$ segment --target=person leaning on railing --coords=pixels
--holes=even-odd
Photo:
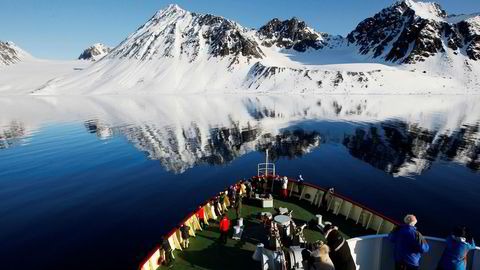
[[[324,236],[327,242],[326,244],[330,247],[329,257],[330,257],[334,265],[336,270],[355,270],[356,268],[355,263],[351,254],[350,248],[346,240],[342,235],[336,226],[328,222],[327,221],[324,230]]]
[[[164,264],[168,266],[170,266],[172,265],[174,260],[173,253],[173,249],[171,248],[167,238],[166,237],[162,237],[161,240],[161,249],[164,251],[160,253],[165,255],[164,256],[163,258],[161,257],[159,261],[160,264]]]
[[[422,234],[418,232],[415,226],[417,222],[416,216],[410,214],[405,216],[404,220],[405,224],[397,226],[388,236],[389,240],[394,244],[395,270],[415,270],[419,269],[419,263],[422,254],[428,252],[429,246]]]
[[[189,247],[189,233],[190,227],[185,224],[180,228],[181,236],[183,241],[182,242],[182,246],[185,250],[186,249]]]
[[[199,207],[199,208],[196,214],[199,221],[200,227],[203,229],[207,228],[206,227],[205,218],[204,220],[205,216],[204,207]]]
[[[465,270],[467,265],[466,261],[468,252],[476,248],[473,238],[466,227],[461,226],[454,229],[452,233],[446,240],[446,247],[438,265],[437,270]]]

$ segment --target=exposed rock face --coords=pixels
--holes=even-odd
[[[111,49],[111,48],[105,45],[100,43],[96,43],[91,46],[83,51],[82,54],[77,58],[80,60],[87,60],[96,61],[102,58],[106,55],[108,54]]]
[[[458,54],[465,50],[469,58],[473,60],[479,59],[480,48],[480,27],[478,15],[447,16],[446,12],[436,3],[417,2],[412,0],[404,0],[398,2],[376,14],[376,15],[361,22],[347,37],[349,43],[358,46],[361,54],[370,55],[374,58],[382,57],[387,61],[402,63],[413,63],[425,61],[425,59],[438,53],[442,53],[449,49]]]
[[[145,24],[125,40],[115,49],[111,52],[110,56],[114,57],[140,59],[144,60],[149,59],[157,59],[161,57],[168,57],[185,58],[192,62],[205,54],[209,57],[230,57],[232,64],[237,63],[241,57],[248,59],[254,58],[261,59],[264,55],[257,43],[248,30],[234,22],[221,17],[215,16],[209,14],[203,15],[189,12],[182,9],[176,5],[171,5],[166,9],[158,12]]]
[[[5,65],[9,65],[17,63],[28,57],[30,55],[17,46],[12,42],[8,41],[6,42],[0,41],[0,66]]]
[[[325,33],[319,33],[308,27],[304,21],[300,21],[295,17],[289,20],[281,21],[276,18],[270,21],[258,30],[258,36],[262,41],[262,45],[269,47],[276,46],[280,48],[293,49],[300,52],[305,52],[309,47],[317,50],[323,48],[329,44],[329,42],[333,37]]]

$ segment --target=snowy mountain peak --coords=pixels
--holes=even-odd
[[[455,23],[439,5],[427,2],[405,0],[393,4],[361,22],[346,38],[317,32],[302,21],[296,18],[285,20],[273,19],[257,30],[249,29],[223,17],[186,11],[175,5],[170,5],[157,13],[97,63],[67,79],[61,78],[56,81],[51,81],[33,91],[38,94],[50,94],[72,88],[82,93],[96,93],[100,94],[142,92],[188,93],[213,91],[234,92],[245,90],[260,92],[264,91],[325,92],[341,91],[382,92],[397,88],[399,92],[434,91],[449,91],[445,89],[463,89],[460,91],[477,91],[479,85],[480,59],[480,29],[476,16],[457,16]]]
[[[363,21],[347,37],[349,43],[358,46],[360,53],[375,58],[382,58],[389,62],[406,63],[412,64],[426,61],[426,59],[441,54],[445,56],[452,55],[458,55],[465,51],[466,56],[473,60],[480,59],[480,28],[473,23],[464,20],[468,17],[449,17],[445,11],[436,3],[408,0],[402,0],[381,11],[374,16]]]
[[[405,12],[406,8],[410,9],[414,11],[416,16],[426,19],[430,20],[443,21],[447,18],[447,14],[438,3],[430,2],[426,1],[412,0],[402,0],[397,2],[397,6],[402,13]]]
[[[99,43],[96,43],[84,50],[80,56],[77,58],[80,60],[87,60],[96,61],[102,58],[106,55],[108,54],[111,49],[111,48],[103,44]]]
[[[171,5],[164,9],[159,11],[147,22],[125,40],[109,54],[109,58],[127,58],[143,60],[150,60],[164,58],[175,58],[184,60],[190,63],[202,59],[214,57],[223,58],[227,57],[231,63],[236,63],[253,58],[263,58],[263,53],[248,30],[234,22],[219,16],[199,14],[186,11],[175,5]]]
[[[7,42],[0,41],[0,66],[2,66],[14,64],[23,60],[32,56],[19,47],[14,43],[10,41],[5,41]]]
[[[168,17],[173,17],[180,16],[184,15],[189,12],[183,9],[179,6],[176,4],[171,4],[164,9],[157,11],[150,21],[153,20],[157,20],[162,19]]]
[[[178,4],[169,4],[167,8],[164,10],[168,11],[177,12],[185,11],[185,10],[181,8]]]

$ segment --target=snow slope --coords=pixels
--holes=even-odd
[[[61,76],[78,72],[78,71],[86,67],[91,63],[84,61],[65,61],[43,60],[31,58],[33,59],[24,60],[13,65],[2,67],[0,65],[0,94],[5,95],[21,95],[31,93],[32,89],[34,89],[48,81]]]

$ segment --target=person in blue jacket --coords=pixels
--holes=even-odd
[[[415,226],[417,222],[416,216],[410,214],[405,216],[404,220],[405,224],[397,226],[388,236],[389,240],[394,244],[395,270],[415,270],[419,269],[419,264],[422,254],[428,252],[429,246],[424,237],[417,230]]]
[[[475,243],[468,230],[466,227],[458,227],[454,229],[452,234],[446,239],[446,247],[438,265],[437,270],[466,270],[466,261],[468,252],[476,248]]]

